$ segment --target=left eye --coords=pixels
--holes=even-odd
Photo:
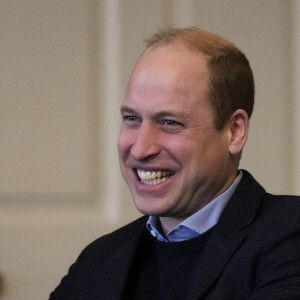
[[[172,120],[164,120],[163,123],[165,125],[170,125],[168,126],[173,125],[180,125],[180,123],[176,121]]]
[[[177,121],[169,119],[163,119],[165,120],[161,120],[161,129],[165,131],[165,132],[172,133],[179,133],[184,127],[185,126],[181,123]]]

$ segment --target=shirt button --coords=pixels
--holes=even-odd
[[[157,235],[152,229],[150,232],[153,237],[157,237]]]

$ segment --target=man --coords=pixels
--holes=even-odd
[[[51,294],[50,299],[300,299],[300,199],[296,197],[269,195],[245,170],[238,170],[239,160],[248,135],[248,123],[253,109],[254,89],[252,71],[244,54],[229,42],[219,37],[196,28],[163,30],[152,37],[134,69],[129,81],[125,98],[121,108],[122,122],[118,143],[121,171],[130,189],[135,205],[145,216],[118,230],[97,240],[85,249],[56,290]]]

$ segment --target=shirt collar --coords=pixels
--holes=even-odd
[[[150,233],[160,241],[167,242],[177,242],[187,240],[195,237],[205,232],[217,224],[221,214],[228,202],[240,181],[242,177],[242,171],[238,171],[240,172],[234,181],[227,190],[210,202],[205,206],[195,213],[186,219],[168,233],[166,239],[161,233],[162,231],[160,227],[160,223],[158,217],[154,216],[149,216],[146,226]]]

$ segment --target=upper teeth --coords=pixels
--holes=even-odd
[[[143,180],[151,180],[160,179],[164,177],[168,177],[174,174],[170,171],[159,171],[157,172],[153,171],[149,171],[137,170],[137,173],[140,179]]]

